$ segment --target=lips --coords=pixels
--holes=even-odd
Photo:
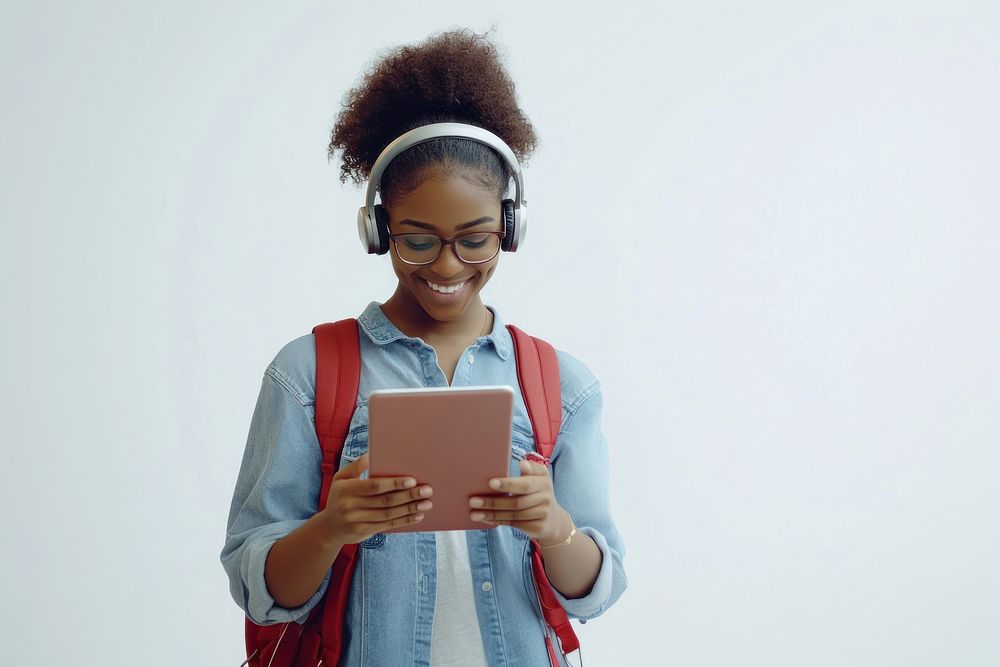
[[[470,278],[460,281],[455,281],[448,283],[437,283],[424,278],[419,278],[420,282],[424,287],[426,291],[432,295],[436,300],[447,301],[453,300],[465,293],[472,279]]]
[[[468,281],[463,281],[448,283],[437,283],[433,281],[427,280],[426,281],[432,289],[446,293],[462,287]]]

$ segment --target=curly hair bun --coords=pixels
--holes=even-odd
[[[410,129],[433,122],[459,122],[479,126],[496,134],[508,144],[520,161],[526,159],[536,147],[537,140],[532,126],[517,104],[515,88],[501,61],[496,46],[483,35],[462,29],[443,32],[415,45],[398,47],[382,56],[364,76],[360,83],[345,95],[343,108],[332,131],[328,151],[332,158],[337,150],[342,151],[341,182],[351,179],[358,185],[367,179],[378,156],[390,142]],[[501,192],[507,185],[507,170],[490,150],[467,145],[474,142],[457,139],[436,139],[408,150],[399,156],[383,176],[381,189],[384,202],[391,180],[396,190],[406,191],[405,181],[433,162],[460,163],[478,168],[488,182],[495,184],[502,179]]]

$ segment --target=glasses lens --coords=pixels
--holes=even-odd
[[[401,259],[408,262],[417,263],[428,263],[434,261],[438,254],[441,246],[439,238],[433,235],[417,234],[404,234],[396,237],[396,250]]]
[[[500,240],[498,235],[489,233],[476,233],[463,236],[456,241],[455,246],[458,255],[463,261],[474,263],[489,261],[499,253]]]

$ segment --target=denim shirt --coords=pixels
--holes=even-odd
[[[329,571],[315,594],[303,605],[292,609],[277,605],[264,584],[264,566],[270,548],[278,540],[296,529],[317,512],[321,480],[321,452],[314,427],[315,387],[315,342],[311,333],[285,344],[265,371],[231,505],[221,561],[229,578],[232,597],[254,623],[264,625],[292,621],[302,623],[324,594],[329,582]],[[429,664],[436,584],[436,533],[427,531],[375,535],[361,542],[346,612],[344,665],[392,666]],[[569,617],[585,622],[602,614],[619,598],[628,584],[623,567],[624,545],[609,511],[608,448],[601,429],[602,396],[599,382],[579,360],[557,349],[561,377],[562,423],[553,453],[551,471],[556,501],[571,515],[579,532],[591,536],[603,557],[595,583],[584,597],[569,599],[553,589]],[[514,527],[502,526],[466,531],[478,623],[490,666],[535,666],[548,664],[541,616],[532,583],[528,535]],[[344,444],[341,467],[366,453],[368,438],[368,395],[374,389],[448,386],[434,349],[418,338],[407,337],[390,322],[376,302],[371,302],[359,318],[361,369],[357,405]],[[503,385],[518,386],[512,337],[493,308],[494,329],[464,351],[453,377],[452,386]],[[532,429],[520,391],[515,391],[510,476],[519,476],[519,461],[534,448]]]

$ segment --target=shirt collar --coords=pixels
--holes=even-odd
[[[385,315],[378,302],[372,300],[358,318],[362,329],[376,345],[384,345],[399,340],[419,340],[407,336],[396,327]],[[492,312],[494,317],[492,331],[479,339],[487,341],[492,344],[497,354],[501,360],[506,360],[514,348],[510,333],[498,312],[493,307],[485,306]]]

